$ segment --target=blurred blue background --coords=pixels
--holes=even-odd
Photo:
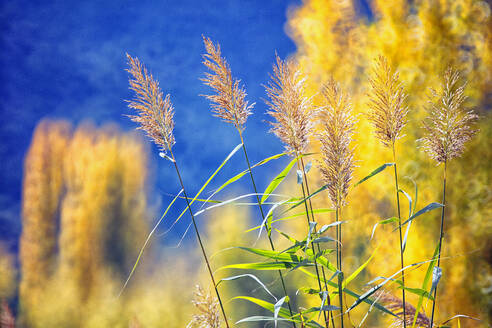
[[[268,130],[263,84],[268,81],[275,51],[283,58],[295,52],[295,46],[284,31],[288,7],[299,5],[301,1],[285,0],[263,1],[205,1],[186,0],[180,1],[3,1],[0,5],[0,74],[1,78],[0,165],[0,238],[16,251],[21,228],[20,211],[23,160],[36,124],[43,118],[60,118],[70,120],[74,125],[89,119],[99,126],[113,121],[127,131],[136,127],[123,115],[131,113],[124,100],[133,97],[128,89],[125,52],[139,57],[159,81],[164,93],[170,93],[176,110],[175,153],[181,167],[184,183],[193,195],[207,177],[239,142],[234,128],[211,116],[208,101],[198,95],[210,92],[198,79],[203,76],[204,68],[200,60],[203,52],[202,34],[221,44],[223,54],[229,62],[234,75],[242,80],[249,94],[248,100],[256,103],[253,114],[247,122],[245,136],[252,163],[283,150],[283,146]],[[152,145],[151,158],[156,195],[155,201],[160,202],[159,210],[163,209],[171,199],[167,194],[174,194],[179,190],[175,172],[168,162],[158,158],[156,146]],[[245,168],[242,153],[237,153],[218,178],[215,185]],[[263,189],[276,170],[285,164],[286,158],[270,165],[270,169],[258,171],[259,188]],[[241,192],[251,192],[249,179],[239,183]],[[187,224],[174,230],[174,237],[178,237]],[[173,219],[181,208],[177,208],[168,219]]]

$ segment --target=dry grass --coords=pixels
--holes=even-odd
[[[200,314],[194,314],[191,321],[187,326],[187,328],[220,328],[221,324],[220,315],[219,302],[210,293],[206,293],[198,284],[196,287],[195,296],[191,303],[195,306],[199,313]]]
[[[385,291],[377,291],[374,297],[388,309],[398,316],[403,316],[403,301],[399,298]],[[416,310],[409,302],[405,302],[406,324],[408,327],[412,326]],[[416,323],[415,327],[429,327],[430,323],[430,320],[424,313],[420,312],[417,317]],[[391,326],[392,327],[404,327],[404,322],[402,318],[395,318]]]
[[[433,159],[440,163],[445,162],[450,159],[461,156],[465,148],[465,144],[477,133],[477,129],[473,129],[473,124],[477,121],[478,117],[472,110],[468,110],[463,106],[466,99],[464,92],[465,84],[459,86],[460,75],[458,71],[449,68],[445,71],[441,94],[432,88],[432,96],[429,102],[428,116],[423,124],[426,135],[421,139],[423,148],[429,155]]]
[[[385,57],[379,56],[373,71],[373,76],[370,81],[372,89],[369,95],[370,99],[370,105],[371,110],[369,114],[369,118],[375,129],[376,136],[385,146],[390,147],[400,138],[402,137],[401,132],[406,123],[406,117],[409,109],[403,104],[407,96],[404,92],[402,83],[400,82],[398,72],[394,72]]]
[[[3,300],[0,306],[0,327],[3,328],[15,328],[15,318],[7,303]]]
[[[313,113],[313,106],[310,98],[304,96],[304,86],[305,80],[301,77],[301,73],[297,64],[293,61],[283,61],[276,55],[276,64],[273,65],[273,74],[269,83],[265,88],[268,96],[270,100],[266,102],[270,109],[267,113],[275,119],[275,122],[269,122],[272,126],[271,130],[285,145],[288,152],[293,151],[299,155],[306,152],[309,142],[309,137],[312,133],[313,124],[310,117]]]
[[[328,186],[329,197],[334,207],[339,208],[344,205],[354,168],[354,156],[353,151],[350,147],[356,121],[351,112],[351,105],[349,97],[342,91],[338,83],[332,79],[323,86],[322,93],[324,101],[324,106],[319,110],[318,115],[322,129],[318,136],[321,143],[321,150],[322,158],[319,166],[324,183]]]
[[[160,147],[163,152],[170,151],[175,143],[173,132],[174,124],[173,118],[174,114],[174,109],[169,94],[164,97],[158,83],[141,63],[138,58],[134,58],[127,54],[129,69],[127,69],[132,78],[129,79],[130,89],[135,92],[135,98],[129,102],[129,107],[135,109],[139,115],[130,115],[131,120],[139,124],[139,129],[144,130],[151,139]]]
[[[240,80],[233,79],[229,65],[225,59],[221,55],[220,44],[215,45],[209,38],[203,36],[203,40],[207,54],[203,54],[203,64],[211,71],[205,73],[205,78],[202,79],[203,82],[214,90],[216,94],[208,95],[203,95],[212,102],[212,110],[215,116],[221,118],[225,121],[232,124],[240,131],[242,131],[247,120],[248,116],[252,114],[251,110],[255,104],[249,104],[245,99],[247,94],[243,86],[240,85]]]

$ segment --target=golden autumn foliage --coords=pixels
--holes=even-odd
[[[99,132],[89,126],[82,126],[74,134],[68,149],[64,168],[66,188],[66,195],[61,203],[60,244],[60,274],[74,280],[87,295],[91,293],[90,286],[96,285],[100,270],[111,270],[106,273],[118,276],[127,271],[136,255],[135,242],[141,242],[145,236],[147,209],[145,190],[147,165],[144,146],[139,142],[134,141],[131,136],[121,135],[111,130]]]
[[[233,249],[234,247],[243,246],[250,247],[254,242],[251,237],[244,232],[249,228],[250,218],[250,213],[246,208],[242,207],[238,210],[236,206],[226,206],[218,209],[209,214],[207,218],[207,228],[206,246],[212,256],[212,265],[215,270],[228,264],[235,263],[242,263],[251,261],[252,257],[245,252],[238,249]],[[238,300],[232,300],[232,298],[238,295],[250,295],[258,286],[254,281],[246,277],[236,281],[223,281],[220,285],[219,290],[224,299],[230,301],[225,303],[225,310],[232,322],[261,311],[261,310],[244,301]],[[227,277],[244,274],[244,270],[220,270],[215,273],[217,280]],[[200,266],[200,271],[199,275],[201,284],[204,288],[208,289],[209,285],[204,268]],[[273,274],[268,274],[263,276],[273,280]]]
[[[13,296],[16,290],[17,280],[17,274],[13,254],[9,253],[4,245],[0,243],[0,300],[7,300]]]
[[[492,22],[490,5],[483,1],[466,0],[396,1],[374,1],[370,3],[370,18],[361,12],[356,1],[344,1],[306,0],[302,5],[289,12],[288,31],[299,49],[295,55],[307,77],[307,90],[317,105],[321,104],[320,87],[333,76],[351,94],[354,112],[362,115],[355,133],[356,144],[354,157],[359,161],[355,173],[356,181],[385,162],[392,162],[392,154],[377,141],[367,116],[370,111],[370,78],[375,59],[382,54],[398,72],[408,97],[408,123],[397,149],[401,188],[414,197],[413,179],[419,187],[417,209],[431,202],[439,202],[441,198],[442,167],[436,167],[416,141],[424,134],[421,121],[426,115],[431,88],[438,90],[446,69],[451,66],[459,70],[467,84],[464,91],[467,98],[466,106],[475,110],[480,116],[478,127],[480,131],[477,137],[467,145],[463,157],[452,162],[448,169],[448,188],[444,244],[443,277],[440,283],[437,319],[441,322],[457,313],[478,317],[487,322],[490,315],[491,291],[486,288],[492,277],[492,264],[490,260],[492,237],[490,189],[492,117],[489,112],[492,107],[491,89],[492,79]],[[397,256],[384,256],[399,248],[397,235],[390,226],[378,226],[373,241],[369,240],[374,223],[395,215],[392,174],[382,173],[349,192],[347,208],[344,215],[349,221],[344,227],[344,254],[349,254],[345,266],[348,272],[357,268],[379,244],[378,253],[363,277],[368,281],[377,276],[388,276],[398,270]],[[404,262],[412,263],[428,259],[432,256],[439,234],[438,213],[432,213],[418,219],[411,227]],[[421,288],[425,267],[408,272],[406,286]],[[407,200],[402,198],[402,216],[406,218]],[[416,304],[416,296],[407,293],[410,303]],[[424,307],[428,314],[433,302],[424,302]],[[484,324],[467,320],[467,326],[479,326]],[[325,207],[327,202],[318,200],[316,207]]]
[[[26,318],[30,317],[30,312],[36,307],[43,302],[41,294],[44,286],[55,273],[56,265],[57,229],[57,218],[59,214],[60,199],[63,191],[63,159],[69,140],[70,125],[64,122],[55,123],[46,121],[42,121],[34,132],[33,140],[25,160],[22,205],[22,215],[23,225],[20,243],[21,280],[20,285],[20,292],[21,306],[25,314]]]
[[[148,171],[146,148],[142,142],[132,134],[123,134],[114,127],[96,128],[87,124],[72,132],[68,123],[43,121],[36,130],[26,159],[24,176],[21,249],[20,257],[21,267],[20,300],[22,319],[31,326],[73,325],[80,326],[82,322],[91,327],[88,317],[97,312],[91,307],[100,308],[103,301],[114,302],[112,294],[133,264],[137,251],[135,245],[142,242],[146,234],[149,209],[146,192]]]
[[[346,278],[377,250],[370,264],[347,287],[362,294],[368,287],[364,283],[381,276],[388,277],[400,269],[398,235],[391,224],[375,226],[378,221],[395,216],[394,176],[386,170],[355,188],[353,184],[384,163],[398,161],[400,185],[412,198],[416,210],[441,199],[442,166],[437,166],[425,153],[420,139],[424,134],[422,121],[428,112],[431,89],[442,92],[441,82],[448,66],[458,69],[466,85],[463,90],[464,105],[479,114],[478,134],[465,146],[463,156],[448,163],[448,190],[446,196],[446,222],[436,317],[437,324],[459,313],[479,318],[482,322],[466,321],[466,327],[484,327],[492,318],[492,221],[491,176],[492,146],[492,20],[490,4],[478,0],[371,1],[369,16],[362,12],[358,1],[339,0],[307,0],[289,12],[288,31],[298,47],[295,57],[284,62],[277,58],[277,73],[288,67],[300,98],[306,97],[313,108],[329,106],[327,117],[339,117],[348,127],[330,126],[323,144],[305,133],[299,147],[315,154],[305,159],[314,162],[334,147],[325,146],[334,139],[342,152],[326,163],[338,163],[343,155],[347,165],[322,172],[314,167],[309,171],[310,190],[314,191],[327,182],[322,173],[336,172],[331,180],[344,179],[333,198],[343,214],[343,268]],[[152,249],[146,251],[143,260],[121,297],[117,297],[147,235],[150,211],[147,148],[135,135],[123,133],[111,125],[100,129],[86,123],[74,130],[65,122],[42,121],[37,127],[25,161],[22,209],[23,230],[20,245],[20,279],[19,296],[21,325],[32,327],[184,327],[194,318],[196,324],[209,319],[216,327],[220,321],[213,295],[209,298],[210,281],[197,249],[165,250],[159,258]],[[204,241],[216,279],[245,274],[242,270],[218,269],[229,264],[253,262],[259,259],[234,246],[266,248],[266,238],[255,239],[257,231],[247,234],[253,217],[246,207],[230,205],[216,208],[197,218],[199,228],[206,232]],[[267,311],[234,296],[245,295],[266,299],[270,297],[250,276],[233,281],[221,281],[219,287],[227,316],[233,322],[250,315],[272,315]],[[435,211],[418,217],[411,225],[404,255],[406,264],[430,260],[439,236],[439,214]],[[393,77],[400,119],[395,131],[370,122],[371,111],[381,98],[371,96],[371,89],[379,82],[373,77],[379,68],[388,81]],[[151,80],[153,94],[172,123],[165,126],[167,142],[159,144],[168,150],[174,145],[172,106],[157,90],[159,84],[130,56],[135,91]],[[317,285],[296,271],[285,274],[290,302],[296,311],[303,307],[320,305],[318,298],[298,292]],[[16,279],[13,262],[0,248],[0,299],[12,296]],[[312,199],[314,209],[326,209],[316,214],[317,227],[335,221],[334,213],[326,211],[332,206],[326,191]],[[386,291],[380,291],[381,301],[399,314],[403,305],[396,284],[389,283]],[[279,224],[290,236],[305,238],[308,229],[301,215]],[[254,272],[276,296],[283,295],[276,271]],[[425,265],[405,271],[405,286],[422,289]],[[201,284],[200,298],[211,310],[207,317],[198,314],[191,301],[195,284]],[[368,327],[390,326],[393,319],[372,310],[364,323]],[[370,306],[363,303],[342,319],[348,325],[357,326]],[[153,119],[150,103],[144,95],[132,103]],[[415,314],[418,296],[408,291],[405,309]],[[378,127],[387,144],[396,145],[397,157],[374,136]],[[424,298],[421,321],[427,324],[432,302]],[[274,230],[272,236],[279,250],[291,244]],[[408,219],[410,202],[401,193],[402,220]],[[299,198],[299,186],[287,185],[281,193]],[[212,60],[217,62],[221,52],[208,44],[208,53],[219,53]],[[299,113],[303,122],[287,122],[312,124],[307,113]],[[244,120],[236,119],[241,129],[250,108],[245,104]],[[151,135],[163,137],[154,121]],[[354,299],[345,295],[344,306],[350,305]],[[333,264],[336,256],[327,252],[327,256]],[[224,77],[231,73],[225,64]],[[223,84],[234,88],[234,82]],[[392,120],[376,118],[384,123]]]

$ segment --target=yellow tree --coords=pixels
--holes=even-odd
[[[70,134],[70,125],[65,122],[42,121],[35,130],[32,141],[25,160],[23,186],[22,209],[22,233],[20,243],[21,278],[20,289],[20,299],[21,307],[26,316],[26,320],[29,320],[30,312],[42,303],[41,292],[43,287],[52,276],[55,270],[57,233],[57,225],[59,213],[60,198],[63,191],[63,160]]]
[[[485,258],[490,246],[485,249],[480,245],[490,245],[491,225],[489,218],[492,210],[489,194],[491,147],[490,141],[492,118],[489,112],[492,106],[490,94],[492,79],[492,21],[490,7],[486,2],[473,0],[388,1],[376,0],[369,3],[370,16],[360,11],[360,1],[347,1],[305,0],[302,5],[289,11],[288,31],[299,49],[295,55],[308,77],[308,90],[321,105],[319,93],[322,84],[332,76],[351,94],[355,113],[361,114],[356,133],[355,157],[361,160],[354,176],[361,178],[381,164],[393,160],[372,136],[372,129],[365,115],[369,110],[369,75],[375,59],[380,55],[386,57],[391,65],[400,72],[401,79],[408,94],[409,122],[398,151],[401,155],[399,170],[402,177],[409,176],[419,185],[418,207],[440,199],[440,173],[419,149],[416,140],[422,136],[421,121],[425,114],[430,88],[437,88],[448,65],[458,69],[467,83],[465,90],[468,100],[467,106],[474,108],[481,115],[479,135],[469,146],[463,158],[453,163],[455,173],[451,180],[447,197],[453,205],[447,212],[451,218],[444,237],[451,245],[444,253],[443,271],[441,305],[438,322],[458,313],[478,316],[487,321],[486,305],[491,296],[485,293],[483,287],[491,276],[492,268]],[[353,254],[352,263],[347,259],[347,270],[356,268],[362,258],[379,243],[379,254],[387,254],[399,248],[396,236],[389,227],[378,227],[375,238],[369,242],[372,227],[378,220],[392,216],[391,175],[383,173],[353,190],[349,197],[349,206],[346,215],[353,222],[346,225],[344,252]],[[416,221],[411,229],[405,255],[407,264],[430,258],[439,236],[439,225],[437,212]],[[393,273],[399,269],[396,260],[380,255],[369,265],[367,278]],[[409,273],[408,284],[412,287],[421,287],[424,269]],[[413,183],[404,177],[401,187],[413,196]],[[415,304],[416,297],[409,296],[410,302]],[[471,325],[480,323],[466,322]]]
[[[75,132],[67,152],[64,176],[67,188],[61,211],[60,256],[60,273],[62,278],[72,280],[81,292],[81,300],[87,299],[93,287],[97,288],[102,272],[111,273],[115,278],[122,279],[135,258],[136,246],[142,242],[147,226],[148,211],[147,206],[146,183],[147,171],[146,152],[142,143],[132,135],[123,135],[113,127],[108,127],[98,130],[88,125],[83,125]]]
[[[145,237],[149,212],[147,187],[148,168],[146,147],[136,135],[120,133],[116,127],[109,126],[99,129],[85,123],[72,134],[69,125],[63,122],[41,122],[36,131],[26,159],[23,198],[23,232],[21,242],[21,283],[20,292],[21,312],[29,326],[82,326],[99,326],[104,322],[112,326],[124,312],[120,303],[113,300],[116,293],[136,256],[136,252]]]
[[[16,288],[16,270],[14,260],[14,255],[9,253],[6,247],[0,242],[0,302],[8,300],[14,295]]]

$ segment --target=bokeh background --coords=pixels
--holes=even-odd
[[[8,307],[20,327],[185,327],[195,310],[190,302],[196,283],[208,288],[209,283],[193,234],[183,236],[190,222],[187,216],[167,231],[185,205],[178,201],[159,228],[126,291],[116,298],[150,229],[180,188],[171,165],[157,155],[157,148],[133,130],[135,126],[123,115],[131,113],[124,100],[132,97],[128,89],[125,52],[140,58],[159,81],[164,92],[170,94],[176,109],[175,152],[187,187],[193,194],[240,140],[232,127],[211,116],[208,101],[198,95],[210,92],[199,80],[204,70],[201,60],[203,34],[220,43],[235,75],[246,85],[249,101],[257,104],[247,123],[245,139],[253,163],[284,150],[280,143],[268,130],[264,90],[275,55],[297,58],[307,79],[307,92],[317,102],[320,85],[332,75],[351,95],[356,113],[367,113],[368,76],[375,57],[384,54],[399,71],[408,93],[409,122],[398,150],[404,189],[413,194],[413,179],[419,187],[418,208],[441,198],[439,186],[442,171],[419,150],[416,141],[422,134],[420,126],[430,88],[438,88],[442,73],[449,64],[461,70],[467,85],[468,105],[480,113],[479,133],[462,158],[450,164],[448,221],[438,317],[441,322],[455,314],[466,314],[483,319],[481,323],[466,321],[466,327],[485,326],[492,314],[491,130],[492,82],[492,26],[490,2],[470,0],[392,1],[304,1],[189,1],[56,2],[4,1],[0,6],[1,113],[0,210],[0,293],[4,317]],[[391,176],[382,174],[352,192],[345,215],[349,222],[344,233],[347,272],[357,268],[381,244],[378,255],[352,288],[360,291],[369,280],[395,272],[400,264],[393,254],[397,240],[390,227],[379,227],[374,241],[368,242],[374,223],[394,214]],[[255,208],[230,206],[213,211],[199,219],[210,255],[230,246],[251,246],[256,236],[244,231],[260,222]],[[375,140],[364,115],[359,116],[356,139],[357,177],[361,177],[384,162],[391,161],[391,154]],[[431,258],[438,232],[438,214],[433,212],[412,227],[406,254],[408,264]],[[248,315],[265,314],[260,308],[231,298],[237,295],[266,296],[253,282],[241,281],[221,285],[233,321]],[[206,191],[207,195],[228,178],[246,168],[240,153],[233,157]],[[289,162],[284,157],[254,171],[260,190]],[[297,288],[314,283],[294,273],[288,279],[294,306],[306,306],[315,301],[295,294]],[[255,259],[235,250],[217,253],[213,258],[213,267]],[[249,180],[241,180],[216,197],[223,199],[251,192]],[[280,227],[300,237],[305,233],[304,220],[292,220]],[[410,286],[420,287],[425,269],[412,271],[408,278]],[[372,313],[366,326],[385,326],[388,318]],[[280,192],[299,197],[293,175]],[[280,295],[274,274],[259,275]],[[311,172],[313,186],[321,186],[316,167]],[[328,207],[326,196],[316,198],[316,207]],[[332,216],[318,216],[320,223],[332,222]],[[368,308],[354,312],[355,323]],[[220,271],[220,277],[234,274]]]

